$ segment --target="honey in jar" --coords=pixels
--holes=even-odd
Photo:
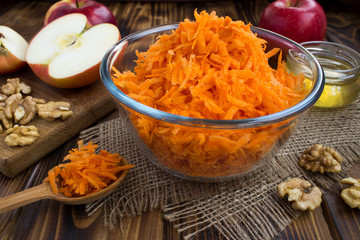
[[[324,89],[320,97],[314,106],[325,108],[335,108],[347,106],[358,98],[360,90],[360,54],[354,50],[343,45],[329,42],[319,41],[314,41],[312,42],[305,42],[300,44],[304,47],[316,58],[322,67],[325,77],[325,84]],[[294,56],[290,54],[290,58],[294,57],[296,59],[289,59],[288,68],[297,72],[303,72],[306,78],[305,82],[306,86],[311,87],[311,76],[308,76],[309,71],[298,65],[299,56]]]

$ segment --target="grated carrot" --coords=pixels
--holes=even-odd
[[[251,31],[250,25],[240,21],[234,21],[229,17],[218,17],[215,12],[209,14],[204,10],[200,14],[194,10],[195,22],[185,19],[171,34],[159,36],[156,42],[145,52],[136,52],[138,58],[133,73],[129,70],[122,72],[113,67],[113,81],[117,87],[130,97],[150,107],[170,113],[189,117],[222,120],[253,118],[275,113],[291,107],[303,99],[306,93],[303,84],[304,76],[295,76],[288,73],[280,50],[276,48],[266,52],[266,42]],[[154,120],[141,115],[133,114],[131,118],[141,137],[166,166],[192,176],[221,176],[240,172],[252,166],[281,139],[284,133],[293,129],[292,123],[282,123],[285,127],[279,128],[280,124],[254,129],[221,130],[215,129],[192,128]],[[278,66],[275,70],[269,66],[268,59],[278,54]]]
[[[95,154],[96,148],[99,146],[90,141],[87,145],[84,145],[82,139],[78,143],[78,148],[70,150],[68,154],[64,157],[64,161],[70,161],[56,166],[48,172],[48,177],[43,180],[49,182],[52,190],[55,194],[62,193],[68,197],[73,197],[84,196],[99,191],[118,179],[118,174],[123,171],[134,167],[134,165],[126,165],[120,166],[120,164],[122,157],[117,154],[112,154],[102,149],[99,154]]]

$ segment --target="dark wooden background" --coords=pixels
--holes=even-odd
[[[123,233],[119,228],[112,231],[104,228],[101,217],[102,209],[90,218],[84,214],[84,206],[73,207],[49,200],[43,200],[5,214],[0,215],[0,239],[183,239],[182,235],[177,233],[173,224],[163,219],[161,211],[157,209],[134,218],[127,218],[123,220]],[[148,1],[101,1],[112,10],[118,21],[118,26],[122,35],[125,36],[135,31],[162,24],[181,21],[185,18],[192,18],[194,9],[211,11],[215,10],[219,16],[229,16],[235,20],[242,20],[257,25],[261,12],[271,2],[266,0],[214,1],[198,1],[176,2]],[[325,194],[322,206],[313,212],[304,214],[287,227],[276,239],[360,239],[360,209],[352,209],[345,205],[339,195],[341,185],[336,185],[333,190]],[[327,15],[328,25],[326,40],[344,44],[360,52],[360,0],[329,1],[320,1]],[[29,41],[42,26],[43,19],[47,10],[54,1],[20,1],[11,0],[0,2],[0,25],[7,25],[20,33]],[[10,179],[0,173],[0,197],[40,184],[49,169],[60,162],[69,149],[77,145],[75,137],[42,159],[17,177]],[[196,239],[224,239],[213,227],[206,231],[196,235]],[[360,163],[349,172],[350,176],[360,178]],[[101,121],[105,121],[118,116],[114,111]],[[28,69],[24,69],[21,73],[25,78],[33,73]]]

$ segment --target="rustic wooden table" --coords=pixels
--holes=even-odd
[[[174,228],[174,224],[167,222],[163,217],[161,211],[156,209],[137,217],[124,219],[123,224],[123,234],[119,228],[112,232],[102,225],[101,210],[89,218],[84,212],[84,206],[73,206],[65,205],[49,200],[43,200],[13,211],[0,215],[0,239],[183,239]],[[192,18],[194,9],[211,11],[215,10],[219,16],[229,16],[235,20],[239,19],[257,25],[262,10],[270,3],[266,0],[241,0],[237,1],[228,1],[146,2],[104,1],[103,3],[111,9],[117,18],[122,37],[138,30],[165,23],[181,21],[185,18]],[[359,239],[360,233],[360,209],[354,210],[345,205],[339,196],[340,186],[335,186],[332,191],[325,194],[322,206],[313,212],[304,214],[299,218],[294,220],[276,239]],[[360,4],[358,0],[348,1],[325,1],[320,1],[326,12],[328,21],[327,40],[344,44],[360,52]],[[0,2],[0,25],[11,26],[29,40],[40,30],[45,13],[54,1],[22,1],[11,0]],[[40,184],[49,169],[60,161],[70,148],[76,146],[76,137],[71,139],[14,178],[9,178],[0,173],[0,197],[8,195],[31,187]],[[224,239],[214,228],[210,229],[197,235],[195,239]],[[353,168],[349,174],[354,177],[360,178],[360,163]],[[113,111],[101,121],[117,117],[117,113]],[[31,73],[29,69],[21,73],[25,79]]]

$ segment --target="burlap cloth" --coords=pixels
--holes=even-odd
[[[313,108],[308,112],[297,129],[280,151],[265,167],[258,170],[252,174],[230,182],[220,183],[203,183],[187,181],[171,176],[147,160],[138,149],[120,119],[112,120],[83,131],[79,137],[85,141],[96,141],[101,148],[113,152],[118,152],[136,167],[131,169],[124,183],[111,195],[104,199],[87,205],[86,210],[91,216],[99,207],[104,207],[104,224],[111,228],[121,228],[121,218],[125,216],[132,216],[139,215],[154,208],[162,208],[165,218],[171,222],[177,221],[176,227],[183,235],[185,239],[191,239],[197,232],[202,231],[211,226],[215,227],[226,239],[271,239],[277,235],[294,219],[299,216],[301,212],[293,210],[288,202],[278,197],[276,193],[276,185],[289,177],[301,177],[320,187],[324,192],[329,190],[339,179],[345,176],[348,169],[360,159],[359,129],[360,115],[360,101],[345,108],[336,110],[325,110]],[[303,150],[316,143],[332,147],[341,153],[345,159],[342,165],[342,172],[335,174],[324,174],[308,172],[297,165],[298,159]]]

